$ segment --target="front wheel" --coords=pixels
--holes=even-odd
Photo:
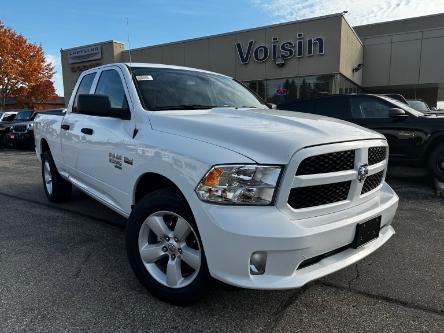
[[[428,166],[431,173],[438,181],[443,182],[444,182],[444,144],[441,144],[436,147],[433,150],[429,156],[428,161]]]
[[[129,261],[137,277],[147,288],[151,293],[160,299],[178,305],[187,305],[195,302],[205,295],[210,283],[210,277],[203,248],[195,221],[191,211],[183,197],[171,189],[164,189],[149,194],[136,205],[129,219],[126,238]]]

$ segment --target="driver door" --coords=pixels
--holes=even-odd
[[[133,141],[132,136],[135,128],[133,115],[132,120],[124,120],[117,117],[89,115],[82,115],[81,131],[77,164],[78,170],[83,183],[98,193],[105,202],[122,209],[122,202],[128,199],[129,189],[128,174],[131,170],[133,157],[129,155],[127,147]],[[123,75],[118,67],[109,67],[97,73],[98,77],[96,85],[92,89],[92,94],[104,95],[109,97],[112,109],[116,115],[128,108],[128,94]]]
[[[409,158],[414,153],[415,141],[415,132],[411,127],[409,119],[411,116],[406,112],[406,116],[390,117],[390,110],[396,106],[374,96],[351,96],[349,100],[353,122],[365,127],[376,131],[384,135],[388,142],[390,150],[390,157],[394,159],[402,159]]]

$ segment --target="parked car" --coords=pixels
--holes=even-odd
[[[5,122],[14,120],[15,116],[16,116],[17,112],[3,111],[1,112],[0,113],[0,122]]]
[[[6,112],[1,112],[0,117],[0,147],[4,146],[5,144],[6,133],[8,132],[11,125],[13,123],[18,111],[4,111]]]
[[[8,132],[6,135],[5,145],[12,148],[19,147],[34,147],[33,121],[37,114],[43,112],[49,114],[62,114],[64,111],[64,109],[50,109],[52,110],[36,111],[24,111],[19,113],[16,118],[14,122],[10,127]]]
[[[391,224],[398,205],[398,196],[384,181],[387,163],[387,142],[381,134],[346,122],[325,117],[273,110],[241,84],[226,76],[201,70],[174,66],[146,64],[111,64],[85,71],[80,76],[64,116],[39,114],[33,122],[37,157],[41,159],[43,185],[47,198],[54,203],[68,200],[72,184],[128,219],[126,242],[128,257],[136,276],[153,294],[164,300],[177,304],[187,304],[198,300],[207,291],[211,277],[239,287],[262,289],[282,289],[295,288],[357,262],[384,244],[395,233]]]
[[[424,113],[418,111],[405,104],[391,98],[379,95],[362,94],[358,95],[335,95],[307,100],[300,100],[280,105],[280,109],[297,111],[328,116],[349,121],[377,131],[386,136],[390,149],[390,164],[420,167],[427,167],[431,174],[439,180],[444,182],[444,115]]]
[[[424,101],[420,100],[414,100],[411,99],[407,100],[409,106],[418,111],[426,113],[426,112],[430,112],[431,110],[427,104]]]

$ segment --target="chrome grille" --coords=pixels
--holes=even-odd
[[[291,189],[288,201],[288,203],[292,208],[296,209],[305,208],[323,205],[345,200],[347,199],[351,184],[351,181],[346,181],[346,182],[304,187],[300,187]]]
[[[350,170],[354,168],[355,152],[354,150],[348,150],[346,151],[342,151],[312,156],[303,160],[298,169],[296,175],[306,175],[341,171],[346,170]]]
[[[361,194],[364,194],[378,187],[381,183],[383,179],[384,171],[381,171],[377,173],[369,176],[368,176],[364,182],[363,188],[362,189]]]
[[[368,163],[369,165],[373,165],[381,162],[385,160],[386,158],[387,151],[386,147],[381,146],[379,147],[370,147],[368,151]]]

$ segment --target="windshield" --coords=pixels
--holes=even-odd
[[[426,103],[422,101],[416,100],[408,100],[408,104],[413,108],[418,111],[425,112],[431,111],[430,110]]]
[[[416,116],[421,116],[425,115],[423,113],[418,111],[407,105],[392,98],[384,96],[381,96],[379,97],[393,104],[398,108],[402,109]]]
[[[205,109],[217,107],[260,108],[266,108],[259,99],[244,86],[231,78],[220,75],[196,71],[166,68],[145,68],[137,67],[132,69],[134,80],[144,107],[149,110],[159,111],[160,110],[184,110]]]
[[[33,113],[33,111],[22,111],[24,112],[20,112],[16,115],[15,120],[25,121],[30,120]]]

